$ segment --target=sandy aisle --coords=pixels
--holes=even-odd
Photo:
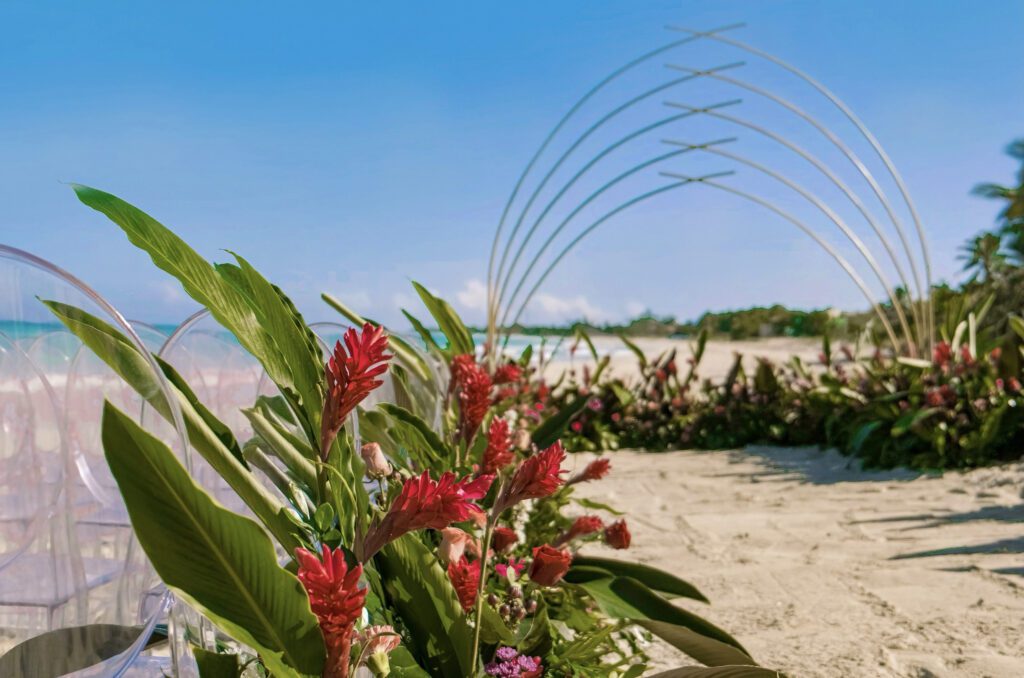
[[[849,459],[816,451],[755,449],[747,452],[677,452],[654,455],[625,451],[612,453],[613,473],[608,480],[582,487],[584,494],[627,510],[634,537],[630,557],[674,572],[698,585],[713,605],[682,603],[732,632],[763,665],[783,669],[793,677],[982,676],[1013,678],[1024,676],[1024,502],[1024,464],[934,478],[903,471],[867,474],[848,468]],[[673,648],[657,647],[653,651],[663,669],[687,663]],[[569,462],[579,467],[592,457],[575,454]],[[589,552],[613,553],[598,546]]]

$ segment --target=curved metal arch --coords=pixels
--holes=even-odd
[[[591,194],[569,213],[547,238],[533,258],[525,271],[520,278],[508,302],[508,307],[511,308],[534,268],[553,241],[571,221],[578,214],[594,200],[606,191],[623,180],[641,170],[668,159],[684,154],[697,147],[693,147],[666,153],[638,164],[607,182]],[[511,277],[511,270],[502,287],[499,299],[499,307]],[[707,142],[707,146],[729,142],[735,140],[731,138]],[[507,314],[501,321],[507,320]]]
[[[489,300],[496,309],[500,309],[514,270],[526,248],[543,219],[567,191],[590,169],[610,153],[636,138],[661,127],[706,111],[722,108],[738,104],[742,101],[737,99],[712,104],[701,109],[671,116],[637,129],[604,148],[580,169],[576,173],[551,200],[535,221],[520,244],[500,286],[496,299]],[[494,281],[496,288],[500,281],[502,270],[501,267]],[[506,250],[501,259],[504,264]],[[512,248],[509,242],[508,249]]]
[[[914,222],[924,262],[926,284],[928,292],[926,296],[927,312],[926,318],[929,346],[934,347],[934,306],[931,299],[932,278],[930,257],[923,227],[918,212],[902,177],[878,140],[852,110],[841,99],[813,77],[789,63],[769,53],[745,43],[718,35],[719,31],[700,31],[678,26],[666,26],[669,30],[686,33],[695,38],[706,38],[727,44],[770,62],[786,70],[810,85],[840,110],[868,142],[881,160],[897,186]]]
[[[547,277],[564,257],[585,237],[591,233],[599,226],[619,213],[645,200],[674,189],[710,178],[730,175],[734,172],[728,171],[695,178],[688,178],[657,188],[635,197],[621,204],[598,219],[580,233],[563,249],[546,269],[528,293],[511,324],[514,325],[518,322],[529,303]],[[511,309],[509,307],[506,311],[505,317]]]
[[[895,228],[910,267],[919,300],[923,300],[924,295],[919,271],[902,223],[896,214],[887,196],[875,179],[870,170],[855,152],[851,149],[830,129],[798,106],[785,98],[745,81],[714,73],[707,73],[707,77],[738,87],[768,99],[785,108],[804,120],[822,134],[849,160],[868,183]],[[905,286],[909,288],[906,276],[892,246],[884,232],[872,217],[869,222],[885,249]],[[667,68],[691,73],[697,69],[668,63]]]
[[[869,265],[895,309],[912,357],[916,357],[917,349],[906,317],[889,281],[871,252],[855,232],[825,203],[815,195],[784,175],[743,156],[718,149],[705,147],[697,149],[733,160],[756,170],[784,184],[813,205],[833,222],[853,245]],[[685,146],[689,148],[693,146],[684,142],[668,141],[666,143]],[[665,176],[677,178],[679,176],[667,172]]]
[[[808,162],[820,172],[844,194],[861,214],[871,223],[871,217],[859,195],[855,192],[833,171],[818,158],[789,139],[762,126],[745,119],[720,113],[716,111],[701,111],[706,115],[749,129],[782,145]],[[665,102],[668,106],[685,110],[696,110],[692,105],[676,102]],[[904,284],[909,289],[908,283],[904,280]]]
[[[702,77],[704,74],[741,66],[741,61],[712,68],[693,75],[681,77],[659,85],[635,96],[611,110],[590,126],[561,154],[534,189],[518,217],[508,237],[492,284],[496,284],[503,274],[508,253],[511,248],[527,214],[542,191],[555,173],[580,145],[607,122],[636,104],[679,84]],[[497,301],[493,302],[497,307]]]
[[[892,344],[894,351],[899,352],[899,343],[894,330],[883,310],[873,296],[869,288],[857,272],[842,255],[837,252],[833,247],[797,218],[766,200],[727,185],[705,179],[700,182],[707,185],[736,195],[761,206],[789,221],[810,237],[829,254],[854,282],[871,305],[882,324]],[[686,175],[670,174],[669,176],[681,178]]]
[[[562,128],[589,99],[608,84],[633,68],[651,59],[672,49],[708,36],[743,27],[742,22],[704,31],[701,36],[692,36],[674,41],[636,57],[606,76],[583,95],[563,116],[547,135],[530,160],[519,177],[504,207],[492,244],[488,266],[488,290],[492,288],[494,263],[502,230],[509,211],[523,183],[544,151]],[[494,324],[489,314],[489,328]]]

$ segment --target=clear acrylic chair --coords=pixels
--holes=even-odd
[[[81,308],[121,331],[144,356],[150,356],[138,334],[112,306],[81,281],[48,262],[23,251],[0,245],[0,330],[18,338],[0,337],[0,675],[16,677],[61,674],[80,676],[179,675],[174,659],[182,652],[173,646],[146,657],[143,653],[157,623],[165,622],[172,599],[132,536],[120,495],[97,445],[100,411],[105,398],[137,417],[144,415],[140,399],[63,327],[40,300],[51,300]],[[147,358],[156,383],[171,406],[175,421],[152,430],[185,459],[187,448],[176,400],[153,359]],[[61,670],[41,661],[64,660]],[[44,644],[47,654],[32,654]],[[112,518],[96,520],[106,510]]]

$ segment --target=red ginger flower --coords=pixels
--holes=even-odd
[[[351,327],[344,335],[344,344],[337,342],[332,356],[325,365],[327,388],[321,424],[321,457],[326,460],[330,447],[349,414],[373,390],[384,383],[377,378],[386,372],[391,355],[386,354],[388,339],[383,328],[365,323],[359,336]]]
[[[519,381],[522,373],[520,367],[513,363],[508,363],[497,368],[494,374],[493,380],[495,384],[501,384],[514,383]]]
[[[475,605],[481,572],[481,561],[477,560],[470,562],[464,557],[457,561],[454,561],[448,565],[447,572],[450,580],[456,592],[460,604],[465,613],[469,613]]]
[[[492,537],[492,544],[495,552],[501,553],[509,548],[518,541],[518,536],[515,531],[507,527],[499,526],[494,529]]]
[[[467,375],[477,368],[475,357],[469,354],[461,354],[453,357],[450,367],[451,378],[449,384],[449,391],[452,391],[463,383]]]
[[[533,549],[533,560],[530,567],[529,576],[532,581],[542,586],[554,586],[568,571],[573,557],[568,551],[555,548],[547,544]]]
[[[565,458],[565,452],[559,440],[542,452],[528,458],[521,463],[504,489],[495,506],[496,514],[524,500],[547,497],[554,493],[564,482],[560,475],[563,471],[561,465]]]
[[[515,456],[511,448],[511,442],[508,421],[497,416],[491,422],[488,433],[487,445],[483,455],[482,473],[496,473],[513,461]]]
[[[385,517],[377,524],[370,528],[365,538],[360,556],[364,563],[386,544],[409,532],[428,528],[440,530],[453,523],[465,521],[480,510],[472,501],[484,498],[494,478],[494,475],[481,475],[475,479],[465,478],[457,481],[454,472],[445,472],[435,483],[426,471],[420,476],[406,480],[399,495],[392,503]]]
[[[298,565],[298,578],[306,590],[313,613],[317,616],[327,651],[323,674],[324,678],[348,678],[351,636],[354,625],[361,615],[367,593],[365,588],[359,588],[358,583],[362,573],[362,567],[358,565],[350,569],[346,564],[344,552],[339,548],[332,552],[327,545],[322,545],[322,559],[304,548],[297,548],[295,554]]]
[[[472,440],[484,419],[491,404],[490,395],[492,384],[491,378],[481,366],[473,365],[471,369],[467,369],[461,377],[459,396],[460,418],[459,430],[464,440],[468,442]]]
[[[946,365],[952,360],[953,354],[951,346],[945,341],[937,343],[933,352],[933,361],[936,365],[941,367]]]
[[[596,516],[580,516],[575,520],[570,528],[558,538],[554,545],[559,546],[567,543],[573,539],[589,535],[601,531],[604,527],[604,523],[600,517]]]
[[[610,460],[606,458],[599,458],[589,463],[584,469],[569,480],[568,484],[575,484],[581,482],[599,480],[605,477],[611,470]]]
[[[604,535],[606,543],[614,549],[628,549],[631,543],[631,534],[628,528],[625,520],[619,520],[605,528]]]

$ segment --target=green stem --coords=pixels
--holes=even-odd
[[[478,660],[482,622],[482,611],[484,603],[483,593],[485,586],[488,571],[489,551],[494,525],[497,517],[492,510],[487,520],[484,539],[481,551],[481,570],[477,590],[475,615],[476,619],[472,652],[470,659],[470,665],[475,672]]]

